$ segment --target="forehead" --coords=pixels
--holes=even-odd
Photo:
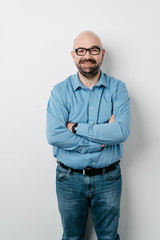
[[[102,47],[101,41],[100,40],[97,36],[90,34],[84,34],[79,36],[75,39],[74,44],[74,48],[84,47],[85,48],[89,48],[95,46]]]

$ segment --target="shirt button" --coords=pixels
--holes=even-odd
[[[92,110],[93,108],[91,105],[90,109]]]
[[[95,163],[92,163],[92,165],[95,165]]]
[[[90,121],[90,125],[91,124],[94,122]]]
[[[92,95],[95,93],[91,92],[91,96]]]

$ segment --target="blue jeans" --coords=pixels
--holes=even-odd
[[[121,179],[121,172],[119,162],[113,171],[101,175],[91,176],[85,176],[80,173],[71,172],[71,169],[67,170],[58,165],[56,172],[56,187],[59,210],[60,211],[63,229],[63,233],[62,240],[83,240],[85,231],[86,222],[88,214],[89,206],[91,210],[94,225],[98,240],[120,240],[119,236],[117,232],[120,213],[120,203],[122,182]]]

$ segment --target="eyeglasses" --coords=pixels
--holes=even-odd
[[[99,54],[102,49],[102,48],[97,47],[93,47],[88,49],[84,48],[80,48],[74,49],[74,50],[78,56],[84,56],[87,52],[88,50],[90,54],[93,55],[99,55]]]

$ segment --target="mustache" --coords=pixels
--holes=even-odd
[[[93,59],[81,59],[79,63],[83,63],[88,62],[96,63],[97,62]]]

